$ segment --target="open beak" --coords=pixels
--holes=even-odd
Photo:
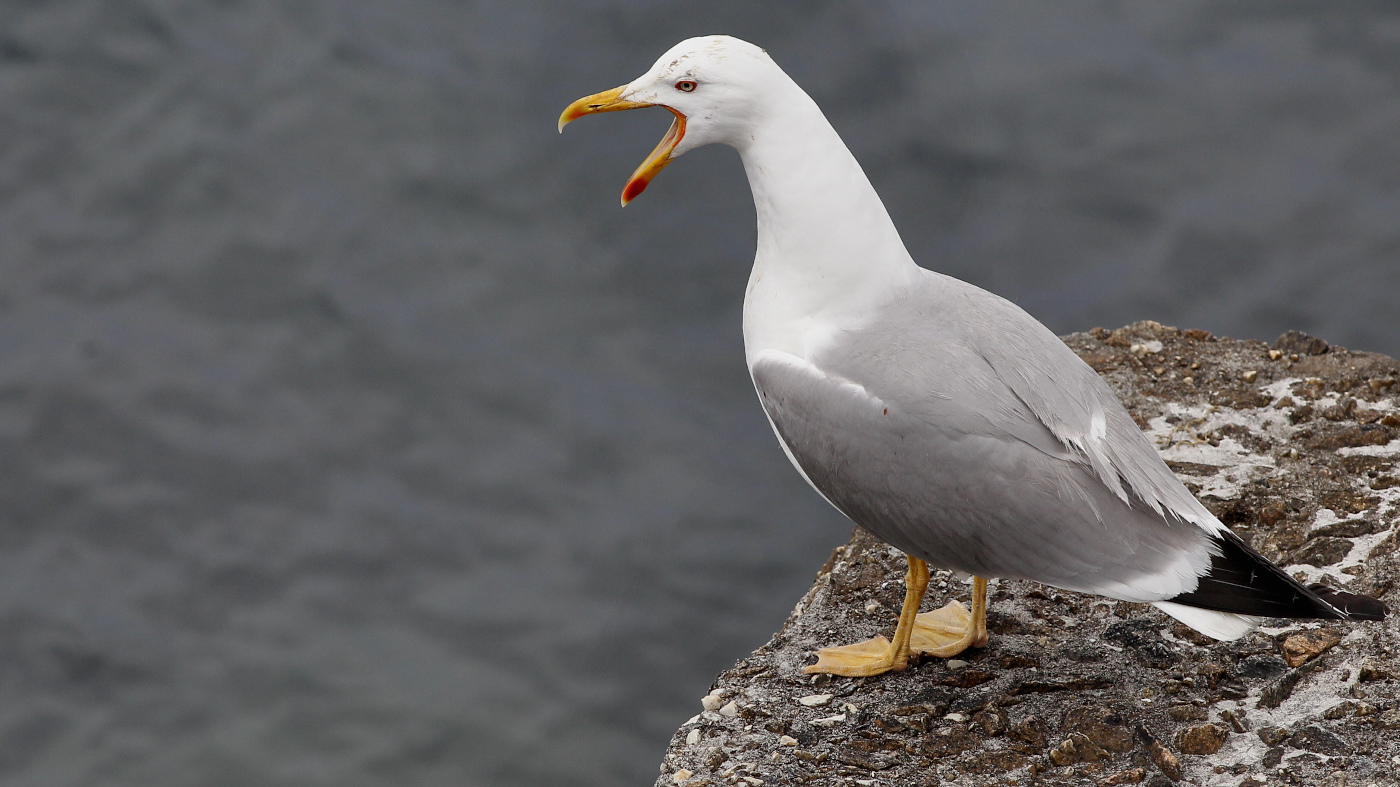
[[[644,191],[651,180],[671,162],[671,154],[684,136],[686,125],[686,117],[674,109],[666,107],[676,118],[658,145],[635,171],[623,189],[621,202],[624,206]],[[579,99],[567,107],[560,117],[558,127],[561,132],[569,122],[588,114],[634,109],[654,105],[648,103],[623,100],[619,98],[628,86],[623,86]]]

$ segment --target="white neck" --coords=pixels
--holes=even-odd
[[[753,193],[758,223],[757,251],[744,303],[744,341],[750,362],[763,349],[778,349],[805,358],[830,332],[848,326],[872,304],[919,273],[883,205],[860,166],[813,101],[792,82],[792,89],[755,128],[753,135],[739,149]]]

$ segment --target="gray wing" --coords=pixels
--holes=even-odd
[[[756,388],[781,440],[809,481],[845,514],[886,541],[933,564],[985,576],[1018,577],[1134,601],[1160,600],[1192,590],[1210,565],[1208,532],[1191,521],[1215,521],[1172,475],[1100,378],[1044,327],[1010,303],[961,282],[932,274],[926,285],[885,306],[873,322],[839,335],[809,361],[774,350],[761,351],[750,365]]]
[[[1213,534],[1225,529],[1171,472],[1102,378],[1047,328],[1011,302],[956,279],[929,272],[924,293],[941,291],[962,330],[960,339],[977,354],[1022,403],[1080,461],[1090,465],[1101,482],[1124,502],[1140,501],[1156,512],[1192,522]]]

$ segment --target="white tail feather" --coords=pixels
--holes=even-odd
[[[1193,607],[1165,601],[1151,603],[1157,608],[1195,630],[1217,640],[1232,641],[1238,639],[1248,633],[1262,622],[1262,618]]]

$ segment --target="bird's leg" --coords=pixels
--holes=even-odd
[[[988,581],[981,577],[974,577],[972,596],[972,609],[970,613],[960,602],[953,600],[939,610],[917,615],[912,633],[910,647],[911,651],[943,658],[948,658],[960,654],[969,647],[983,647],[989,642],[986,627],[986,597]]]
[[[876,675],[891,671],[902,671],[907,667],[910,654],[910,640],[918,610],[929,581],[928,564],[909,555],[906,579],[906,594],[892,642],[882,636],[845,646],[824,648],[817,651],[819,662],[804,669],[805,673],[826,673],[855,677]]]

